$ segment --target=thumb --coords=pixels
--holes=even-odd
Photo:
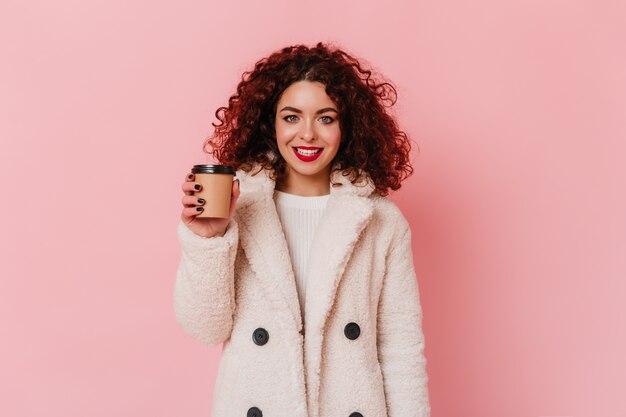
[[[232,212],[237,200],[238,200],[240,193],[239,183],[239,179],[238,179],[234,181],[233,182],[233,187],[231,197],[230,206],[229,210],[231,214]]]

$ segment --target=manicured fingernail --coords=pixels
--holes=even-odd
[[[197,203],[204,204],[205,202],[205,200],[203,198],[199,198],[197,201],[199,202]]]
[[[196,190],[200,190],[201,187],[200,184],[195,184],[194,187]]]
[[[199,211],[203,211],[204,209],[204,208],[200,206],[195,208],[197,209],[195,210]]]

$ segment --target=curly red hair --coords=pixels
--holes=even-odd
[[[401,187],[401,182],[413,173],[409,157],[411,142],[406,133],[400,130],[395,119],[385,109],[396,104],[397,92],[391,83],[372,76],[372,72],[355,58],[341,49],[320,42],[314,47],[299,45],[285,47],[256,62],[252,70],[244,72],[235,92],[228,100],[228,107],[219,107],[215,113],[221,124],[211,123],[215,128],[214,134],[204,143],[214,148],[209,152],[218,162],[249,172],[256,163],[271,171],[271,178],[281,180],[286,171],[286,163],[280,154],[276,140],[274,123],[277,103],[283,91],[294,82],[303,80],[324,83],[327,94],[338,107],[341,137],[339,150],[333,162],[340,162],[336,170],[346,170],[352,183],[362,180],[364,175],[368,175],[375,186],[375,192],[382,196],[388,195],[388,189],[396,190]]]

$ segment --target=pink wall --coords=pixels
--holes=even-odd
[[[205,161],[200,148],[218,106],[224,104],[240,76],[257,58],[289,43],[333,40],[373,64],[395,82],[399,89],[398,118],[422,150],[415,154],[415,175],[393,196],[412,223],[416,264],[422,296],[433,417],[626,417],[626,307],[626,212],[625,179],[626,98],[625,9],[620,1],[408,1],[384,5],[380,2],[235,2],[91,1],[8,1],[1,2],[0,180],[3,192],[0,279],[0,416],[206,416],[220,348],[207,349],[186,336],[173,320],[172,293],[179,252],[174,230],[180,214],[180,185],[192,164]]]

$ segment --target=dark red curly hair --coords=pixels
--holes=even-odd
[[[339,162],[338,170],[346,170],[352,183],[362,180],[361,176],[368,175],[375,186],[375,192],[382,196],[388,195],[388,189],[396,190],[401,187],[401,182],[413,173],[409,158],[411,142],[406,133],[400,130],[395,119],[385,109],[395,104],[397,97],[396,90],[390,82],[380,81],[355,58],[339,48],[320,42],[314,47],[300,45],[288,46],[258,61],[252,70],[244,72],[235,92],[228,100],[228,107],[221,107],[214,113],[221,124],[211,123],[215,128],[214,134],[205,142],[204,151],[209,144],[213,149],[208,152],[219,162],[250,173],[255,163],[271,171],[270,176],[279,182],[286,173],[286,163],[279,152],[275,134],[275,122],[276,106],[283,91],[294,82],[304,80],[325,84],[326,93],[338,107],[341,136],[339,150],[332,163]]]

